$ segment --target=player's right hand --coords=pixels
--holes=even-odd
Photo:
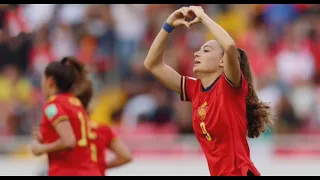
[[[31,152],[36,156],[38,156],[42,154],[42,147],[44,147],[40,144],[41,143],[37,141],[33,141],[33,143],[31,145]]]
[[[174,27],[175,27],[182,25],[186,25],[184,26],[189,27],[189,23],[185,20],[187,18],[189,9],[188,7],[183,7],[175,11],[170,15],[166,21],[168,24]]]
[[[42,136],[39,128],[38,127],[34,127],[32,130],[32,138],[37,141],[40,142],[42,142]]]

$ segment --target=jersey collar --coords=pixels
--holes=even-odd
[[[216,83],[219,78],[220,80],[221,74],[211,85],[206,88],[205,89],[201,83],[201,88],[202,92],[207,92],[211,90]]]

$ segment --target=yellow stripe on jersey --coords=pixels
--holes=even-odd
[[[53,126],[55,126],[59,123],[66,120],[69,120],[69,117],[65,115],[61,115],[63,116],[60,116],[53,120]]]

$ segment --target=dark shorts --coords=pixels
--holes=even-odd
[[[248,169],[247,176],[256,176],[249,170]]]

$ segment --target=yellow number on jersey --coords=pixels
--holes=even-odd
[[[91,121],[89,123],[89,134],[88,132],[89,138],[90,140],[95,140],[97,138],[97,134],[91,130],[94,129],[98,128],[98,125],[95,123]],[[90,146],[91,152],[91,158],[93,162],[97,162],[97,148],[94,142],[92,141],[91,142]]]
[[[202,131],[202,132],[205,136],[208,141],[212,141],[212,138],[208,132],[207,132],[205,123],[203,122],[200,123],[200,127]]]
[[[97,134],[92,132],[91,131],[91,126],[87,124],[85,117],[82,112],[80,112],[77,114],[79,121],[80,119],[80,126],[81,138],[77,141],[79,147],[87,147],[89,143],[88,144],[88,139],[93,140],[97,138]],[[90,146],[91,153],[91,157],[92,161],[97,162],[97,149],[95,144],[91,143]],[[72,97],[68,99],[69,103],[74,106],[79,107],[82,105],[79,99],[77,98]]]
[[[80,147],[84,147],[88,146],[87,131],[86,121],[83,114],[80,111],[78,114],[78,118],[80,121],[80,127],[81,137],[79,141],[78,140],[78,144]]]
[[[93,140],[97,138],[97,134],[91,131],[91,127],[89,125],[87,130],[86,125],[86,121],[82,113],[80,111],[78,114],[79,121],[80,119],[81,127],[81,138],[78,142],[78,145],[81,147],[87,147],[88,145],[88,141],[87,137],[91,140]],[[90,143],[91,157],[92,161],[97,162],[97,149],[96,145],[92,142]]]
[[[88,132],[89,138],[91,140],[93,140],[97,138],[97,134],[91,130],[93,129],[97,129],[98,128],[98,124],[97,124],[94,122],[91,121],[88,123],[89,127],[89,131],[88,129],[89,134]]]
[[[91,154],[91,158],[93,162],[97,162],[97,148],[95,144],[93,143],[90,144]]]

